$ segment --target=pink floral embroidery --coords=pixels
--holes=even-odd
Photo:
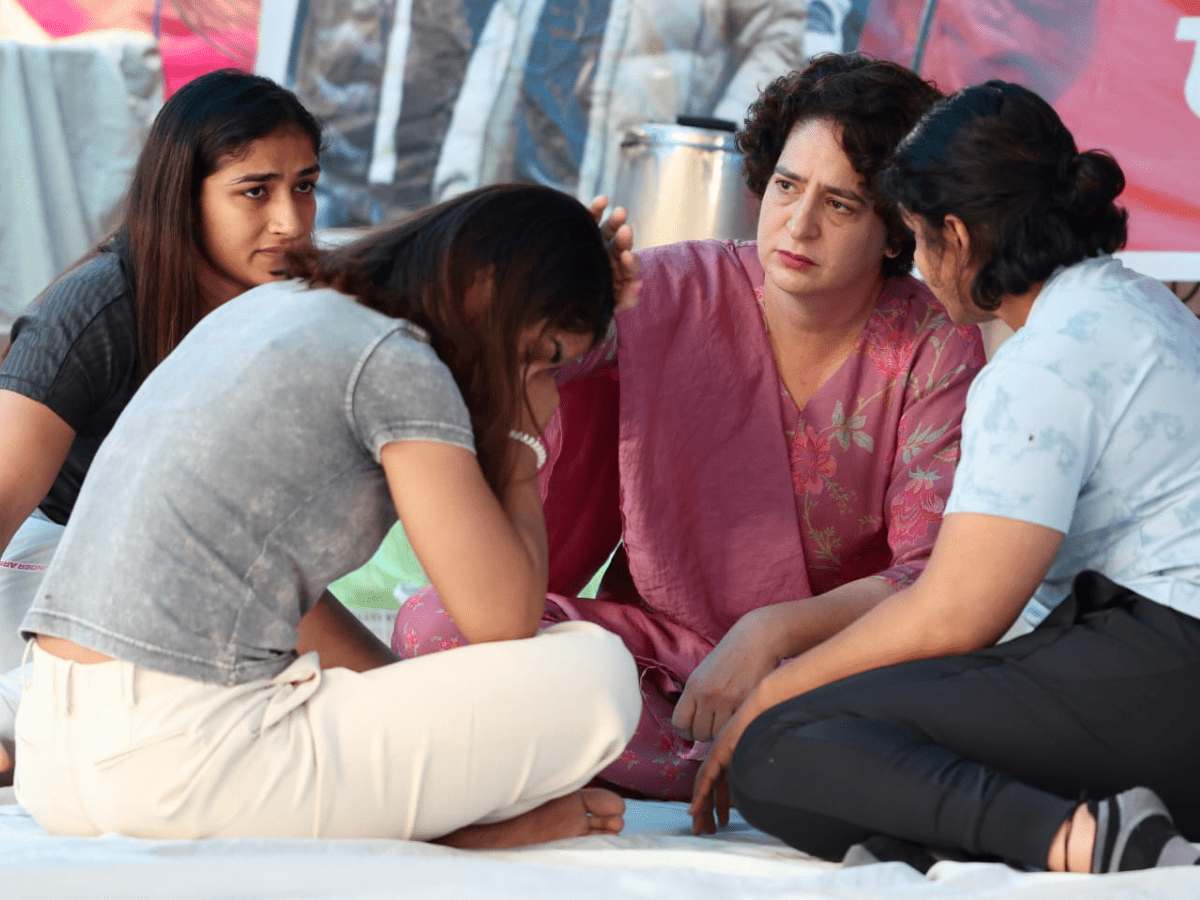
[[[659,766],[659,775],[662,780],[669,784],[676,782],[686,767],[685,763],[678,759],[662,760]]]
[[[868,325],[864,337],[866,353],[879,372],[888,380],[894,379],[906,371],[909,365],[913,349],[912,334],[904,328],[904,323],[897,320],[897,316],[884,314],[879,316]]]
[[[445,622],[435,623],[434,618],[441,607],[439,602],[437,611],[426,608],[421,614],[414,615],[414,606],[410,603],[402,607],[398,616],[398,622],[403,624],[393,636],[393,648],[401,658],[410,659],[425,654],[440,652],[462,646],[463,640],[460,635],[451,633],[445,634],[429,634],[429,626],[444,627]]]
[[[405,658],[413,658],[420,654],[419,648],[420,640],[414,629],[410,626],[406,626],[403,631],[403,647],[402,656]]]
[[[791,451],[791,459],[793,483],[797,492],[803,493],[820,494],[824,487],[824,480],[833,477],[837,470],[837,462],[832,454],[830,441],[822,436],[811,427],[806,425],[802,431],[797,429],[793,441]]]
[[[916,541],[926,537],[930,529],[940,523],[945,506],[945,499],[936,487],[941,476],[933,471],[916,469],[911,472],[910,478],[904,489],[894,497],[891,510],[893,535],[904,541]]]
[[[640,762],[638,755],[632,748],[626,748],[618,758],[614,766],[623,766],[628,771],[636,767]]]
[[[780,385],[780,409],[788,447],[803,547],[813,593],[820,594],[858,578],[880,575],[899,585],[918,575],[931,549],[949,491],[958,454],[958,432],[967,386],[984,359],[978,334],[952,326],[941,307],[914,294],[897,293],[883,297],[864,329],[858,347],[799,409]]]

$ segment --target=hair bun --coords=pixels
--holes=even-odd
[[[1089,217],[1101,212],[1109,206],[1124,189],[1126,180],[1120,167],[1112,156],[1101,150],[1090,150],[1074,154],[1067,162],[1064,183],[1058,198],[1061,206],[1074,216]]]
[[[1111,253],[1125,243],[1127,212],[1113,202],[1125,188],[1125,178],[1122,169],[1111,155],[1101,150],[1088,150],[1070,156],[1060,170],[1060,188],[1053,193],[1053,203],[1073,222],[1090,255],[1102,252]]]

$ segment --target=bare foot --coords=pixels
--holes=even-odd
[[[1097,825],[1086,804],[1080,804],[1073,817],[1073,822],[1066,848],[1067,854],[1067,870],[1073,872],[1091,873],[1092,861],[1096,838]]]
[[[1096,837],[1096,823],[1086,804],[1080,804],[1074,812],[1070,820],[1061,824],[1052,841],[1047,860],[1047,870],[1058,872],[1090,872]]]
[[[611,791],[599,788],[585,788],[577,792],[548,802],[513,819],[493,824],[469,826],[438,839],[435,843],[466,849],[502,849],[585,835],[616,835],[623,829],[624,799]]]
[[[14,762],[4,743],[0,741],[0,787],[7,787],[12,785]]]

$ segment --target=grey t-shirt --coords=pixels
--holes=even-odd
[[[287,282],[258,287],[209,314],[144,382],[101,447],[22,631],[62,637],[109,655],[160,671],[227,685],[275,676],[294,659],[298,623],[328,583],[366,562],[396,519],[378,454],[386,443],[403,440],[438,441],[474,450],[469,415],[455,382],[418,327],[365,308],[338,292]]]

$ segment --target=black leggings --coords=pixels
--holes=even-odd
[[[891,666],[834,683],[771,708],[750,725],[738,745],[729,773],[734,802],[748,821],[802,851],[838,860],[849,846],[877,834],[1043,869],[1052,838],[1083,792],[1098,798],[1141,784],[1160,794],[1187,838],[1200,839],[1200,620],[1129,592],[1094,572],[1083,572],[1075,581],[1071,596],[1032,634],[976,653]]]

